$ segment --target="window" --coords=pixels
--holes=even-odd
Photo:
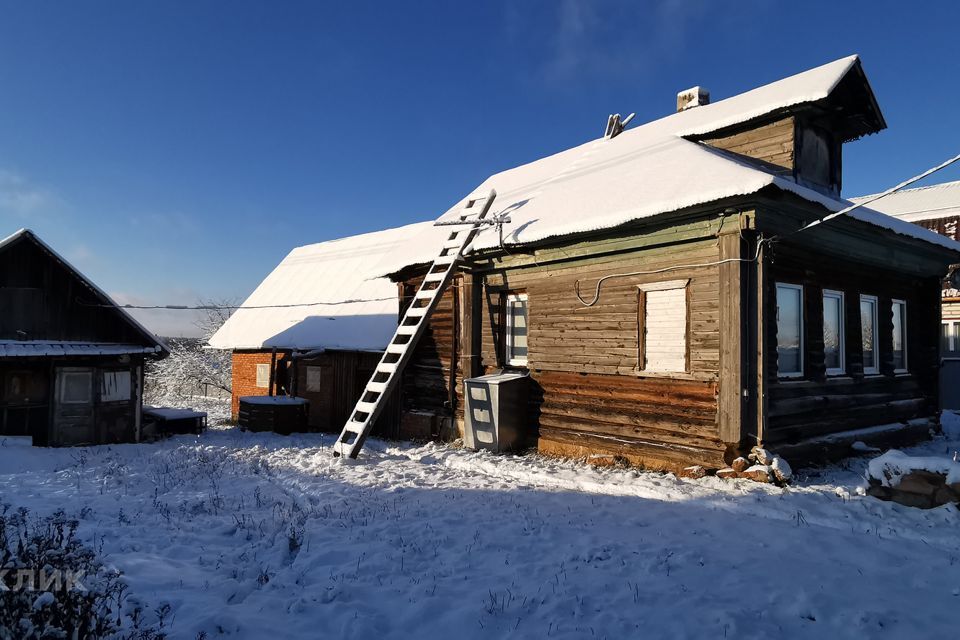
[[[804,346],[803,333],[803,286],[779,283],[776,286],[778,376],[783,377],[803,377],[804,366],[803,351]]]
[[[131,395],[131,376],[129,370],[119,370],[115,371],[106,371],[102,372],[101,385],[101,402],[107,402],[130,401]]]
[[[907,325],[906,302],[901,300],[893,300],[892,305],[893,323],[892,349],[894,373],[904,373],[908,371],[907,358]]]
[[[861,295],[860,300],[860,309],[862,338],[863,370],[865,374],[879,374],[879,361],[877,327],[878,323],[877,296]]]
[[[942,355],[948,355],[952,357],[957,357],[960,353],[960,321],[956,320],[948,320],[942,322],[941,334],[942,346]]]
[[[270,370],[270,364],[256,364],[256,386],[259,388],[266,388],[269,386]]]
[[[306,392],[319,392],[322,388],[321,382],[322,368],[319,366],[306,366]]]
[[[837,291],[824,290],[823,295],[823,308],[824,358],[827,375],[838,375],[845,373],[845,338],[844,315],[844,293]]]
[[[639,342],[640,352],[639,363],[641,371],[664,373],[679,373],[688,371],[687,358],[687,315],[686,290],[687,280],[677,280],[640,286],[639,309],[642,323]]]
[[[92,400],[92,375],[90,371],[65,371],[61,373],[61,381],[59,402],[63,404],[89,404]]]
[[[505,337],[505,356],[506,364],[513,366],[525,366],[527,362],[528,347],[527,342],[528,335],[527,328],[528,311],[527,306],[527,294],[523,293],[507,294],[505,301],[505,320],[506,324]]]

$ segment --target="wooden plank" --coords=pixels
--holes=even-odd
[[[718,422],[720,438],[727,444],[739,444],[743,438],[744,400],[746,360],[744,349],[747,337],[744,309],[743,275],[744,267],[743,262],[727,262],[720,265],[719,304],[719,359],[721,384],[718,402]],[[741,260],[744,256],[744,244],[738,226],[720,235],[720,260]]]

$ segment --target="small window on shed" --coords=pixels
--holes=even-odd
[[[92,400],[92,375],[90,371],[70,371],[61,374],[61,384],[59,396],[59,402],[62,404],[89,404]]]
[[[131,397],[131,378],[130,371],[126,370],[119,370],[115,371],[103,371],[101,381],[101,402],[110,402],[129,401]]]
[[[687,308],[686,293],[687,279],[666,282],[640,285],[638,317],[640,322],[639,343],[639,369],[645,372],[668,373],[682,373],[688,371],[687,354]]]
[[[527,362],[528,346],[527,347],[528,331],[527,294],[523,293],[507,294],[505,301],[505,360],[507,365],[516,366],[526,366]]]
[[[861,295],[860,300],[860,306],[862,341],[863,370],[865,374],[875,374],[879,373],[878,337],[877,333],[878,321],[877,296]]]
[[[322,368],[319,366],[306,366],[306,392],[317,392],[321,391],[322,387],[321,377],[322,373]]]
[[[259,388],[268,388],[270,375],[270,364],[256,364],[256,386]]]
[[[804,370],[804,363],[803,350],[804,346],[803,331],[803,287],[799,285],[776,283],[777,338],[778,372],[779,377],[802,377]]]
[[[824,343],[824,358],[827,375],[837,375],[845,373],[845,342],[844,319],[844,292],[825,290],[823,294],[823,321]]]
[[[893,363],[895,373],[904,373],[908,371],[907,358],[907,325],[906,302],[902,300],[895,300],[892,302],[893,324],[892,347]]]

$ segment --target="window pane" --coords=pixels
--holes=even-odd
[[[801,351],[802,341],[802,291],[796,287],[777,286],[777,333],[778,373],[783,374],[795,374],[802,373],[802,355]]]
[[[256,364],[256,386],[259,388],[266,388],[269,386],[270,368],[270,364]]]
[[[893,343],[892,347],[894,370],[906,370],[907,366],[906,355],[906,320],[905,316],[906,306],[904,302],[894,302],[892,306],[893,316]]]
[[[87,372],[71,372],[63,374],[62,379],[61,402],[70,404],[91,403],[91,373]]]
[[[828,371],[839,371],[843,369],[843,345],[842,334],[843,330],[842,297],[835,294],[825,294],[823,300],[824,338],[824,351],[825,365]]]
[[[876,301],[872,299],[862,299],[860,304],[862,339],[863,363],[864,370],[868,372],[877,370],[876,333]]]
[[[322,368],[319,366],[306,366],[306,392],[318,392],[322,390]]]
[[[525,297],[514,296],[507,299],[508,326],[509,330],[507,344],[507,358],[509,364],[524,364],[527,359],[527,302]]]
[[[102,373],[101,394],[101,401],[106,402],[129,401],[131,397],[131,376],[129,371],[106,371]]]

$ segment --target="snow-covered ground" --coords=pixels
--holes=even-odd
[[[161,443],[57,450],[33,448],[23,439],[0,440],[0,500],[42,516],[60,507],[82,520],[80,532],[126,575],[132,594],[150,610],[166,602],[173,607],[172,637],[289,638],[488,638],[511,637],[586,638],[863,638],[955,637],[960,630],[960,511],[951,505],[924,512],[858,495],[867,459],[852,459],[823,471],[798,473],[793,486],[784,489],[742,481],[690,480],[626,469],[595,469],[570,461],[473,453],[441,445],[392,445],[371,440],[360,461],[332,458],[329,435],[277,436],[216,427],[202,436],[178,436]],[[910,450],[910,454],[943,455],[960,447],[960,432]]]

